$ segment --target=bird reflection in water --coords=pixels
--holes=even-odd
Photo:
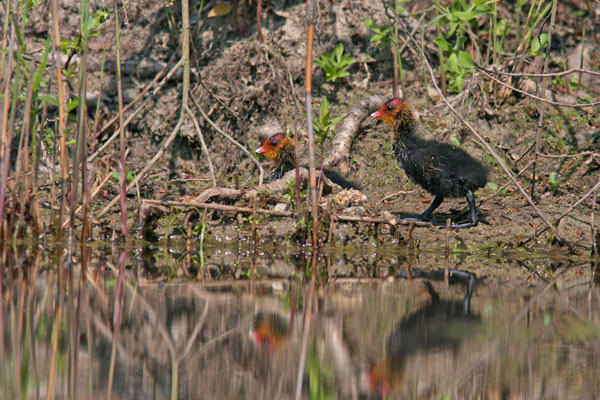
[[[423,367],[423,357],[433,358],[435,354],[450,351],[455,354],[461,344],[476,332],[481,323],[479,316],[470,313],[470,302],[476,278],[474,274],[465,271],[451,270],[450,275],[451,282],[457,279],[466,282],[466,294],[462,300],[442,300],[434,289],[428,279],[436,279],[443,278],[444,270],[438,270],[427,272],[412,270],[412,278],[429,278],[422,281],[428,291],[430,299],[424,306],[403,318],[393,329],[387,338],[384,353],[380,358],[371,365],[366,377],[372,394],[386,398],[395,398],[402,391],[411,391],[418,390],[417,395],[433,395],[433,393],[421,393],[421,388],[414,387],[414,382],[410,383],[410,387],[403,387],[409,383],[408,369],[416,367],[413,362]],[[417,371],[419,383],[426,383],[421,381],[421,372]],[[406,278],[405,271],[401,271],[400,277]]]
[[[277,314],[273,313],[259,312],[255,317],[253,327],[249,335],[258,348],[266,350],[270,353],[282,347],[287,341],[289,330],[289,321]]]

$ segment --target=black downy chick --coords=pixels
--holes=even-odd
[[[458,197],[465,196],[470,208],[470,218],[468,222],[457,224],[452,224],[452,228],[458,229],[474,227],[479,222],[473,192],[487,184],[489,170],[486,166],[461,149],[449,144],[421,138],[415,132],[416,122],[410,105],[394,97],[384,104],[372,116],[383,121],[391,129],[393,137],[393,151],[398,162],[410,179],[435,196],[431,206],[417,218],[421,220],[430,221],[430,216],[446,197]]]
[[[265,140],[260,148],[256,149],[256,153],[263,154],[263,156],[271,162],[273,167],[268,176],[272,179],[280,179],[286,173],[295,168],[295,141],[288,136],[281,133],[277,133]],[[327,178],[344,189],[360,189],[360,186],[355,183],[348,180],[337,171],[326,168],[324,168],[323,173]]]

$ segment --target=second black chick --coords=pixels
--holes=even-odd
[[[445,197],[458,197],[465,196],[470,208],[470,218],[468,222],[451,225],[456,229],[474,227],[479,222],[473,192],[486,185],[489,171],[487,167],[461,149],[449,144],[421,138],[415,132],[416,122],[410,105],[394,97],[380,107],[372,116],[381,120],[390,127],[393,137],[393,152],[398,161],[410,179],[434,195],[435,197],[430,207],[417,218],[421,220],[430,221],[430,217],[433,212],[443,201]]]
[[[281,133],[277,133],[265,140],[260,148],[256,149],[256,153],[261,154],[272,163],[273,167],[268,176],[272,179],[280,179],[286,173],[295,168],[295,141],[288,136]],[[359,190],[360,186],[355,183],[348,180],[337,171],[324,168],[323,173],[327,178],[344,189],[355,189]]]

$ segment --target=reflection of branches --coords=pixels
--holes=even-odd
[[[482,364],[490,357],[500,343],[502,337],[505,337],[508,331],[512,329],[516,324],[519,321],[528,314],[532,306],[551,288],[555,286],[559,279],[570,268],[566,267],[557,274],[555,278],[548,282],[544,288],[530,298],[528,302],[523,307],[512,319],[506,322],[496,337],[490,340],[486,346],[488,349],[481,353],[481,356],[474,360],[471,365],[468,365],[463,369],[460,377],[454,380],[455,384],[455,389],[464,384],[472,375],[474,371],[479,369]]]
[[[324,324],[328,346],[333,356],[334,363],[336,370],[336,374],[342,382],[347,382],[340,387],[341,393],[344,398],[358,398],[358,391],[357,382],[360,382],[359,376],[359,372],[355,366],[351,359],[350,352],[343,336],[343,332],[338,320],[333,318],[327,318]]]
[[[94,325],[100,334],[110,341],[113,341],[113,333],[110,327],[104,323],[103,319],[95,314],[91,309],[89,314]],[[130,352],[127,347],[122,345],[118,340],[117,343],[117,349],[120,358],[132,365],[139,365],[135,359],[135,355]],[[160,385],[154,385],[153,388],[158,391],[159,398],[167,398],[168,396],[162,392]],[[145,362],[142,365],[142,369],[145,375],[154,377],[154,374],[149,371]],[[88,369],[92,374],[92,368]],[[92,358],[91,352],[89,357]]]
[[[209,302],[205,300],[205,306],[202,314],[199,321],[197,322],[194,330],[189,338],[185,349],[182,354],[178,357],[178,362],[185,358],[191,349],[193,344],[201,329],[204,325],[208,312]]]
[[[165,342],[171,357],[172,367],[172,388],[171,392],[172,396],[177,393],[178,378],[178,369],[177,352],[174,344],[168,332],[162,323],[159,322],[156,312],[144,298],[144,297],[137,293],[136,289],[128,280],[124,280],[124,283],[131,292],[133,298],[138,299],[141,305],[145,310],[149,319],[158,329],[159,333]],[[113,272],[118,273],[116,268],[112,263],[108,262],[106,264]]]

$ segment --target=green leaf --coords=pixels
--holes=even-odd
[[[450,21],[449,24],[450,28],[447,34],[449,36],[453,35],[456,30],[456,29],[458,26],[458,22],[452,21]]]
[[[53,105],[57,107],[59,107],[59,103],[57,99],[55,97],[47,95],[39,95],[38,98],[39,99],[42,101],[46,102]]]
[[[446,15],[444,14],[440,14],[433,18],[426,26],[427,27],[434,25],[438,25],[438,24],[442,19],[446,17]]]
[[[539,50],[541,46],[540,47],[539,37],[538,39],[537,37],[533,39],[531,45],[531,50],[533,53],[537,53]]]
[[[332,126],[336,124],[342,120],[346,118],[346,116],[339,116],[330,120],[330,125]]]
[[[498,185],[492,182],[488,182],[487,185],[491,190],[496,190],[498,189]]]
[[[461,67],[470,69],[474,67],[474,65],[470,54],[464,51],[459,51],[458,58],[458,63]]]
[[[504,19],[501,20],[501,21],[497,23],[496,30],[496,35],[501,36],[504,34],[509,25],[509,24],[508,20]]]
[[[338,43],[334,49],[333,51],[334,57],[335,55],[336,60],[340,60],[344,51],[344,47],[342,43]]]
[[[380,31],[374,20],[370,18],[368,18],[364,20],[364,22],[368,29],[372,30],[373,32],[380,33]]]
[[[457,56],[456,53],[452,53],[448,58],[448,65],[451,71],[455,73],[460,73],[460,69]]]
[[[78,97],[74,97],[74,98],[68,100],[68,112],[70,112],[77,107],[79,103],[79,99]]]
[[[454,146],[459,147],[461,146],[461,144],[459,140],[453,135],[451,135],[450,138],[450,140]]]
[[[322,95],[320,109],[320,114],[319,119],[321,124],[325,126],[325,124],[329,118],[330,112],[328,102],[326,97]]]
[[[463,21],[469,21],[474,18],[477,17],[477,13],[473,11],[470,11],[466,12],[456,12],[452,14]]]
[[[442,50],[446,51],[450,51],[452,50],[452,46],[448,43],[446,39],[441,36],[439,36],[433,40]]]

